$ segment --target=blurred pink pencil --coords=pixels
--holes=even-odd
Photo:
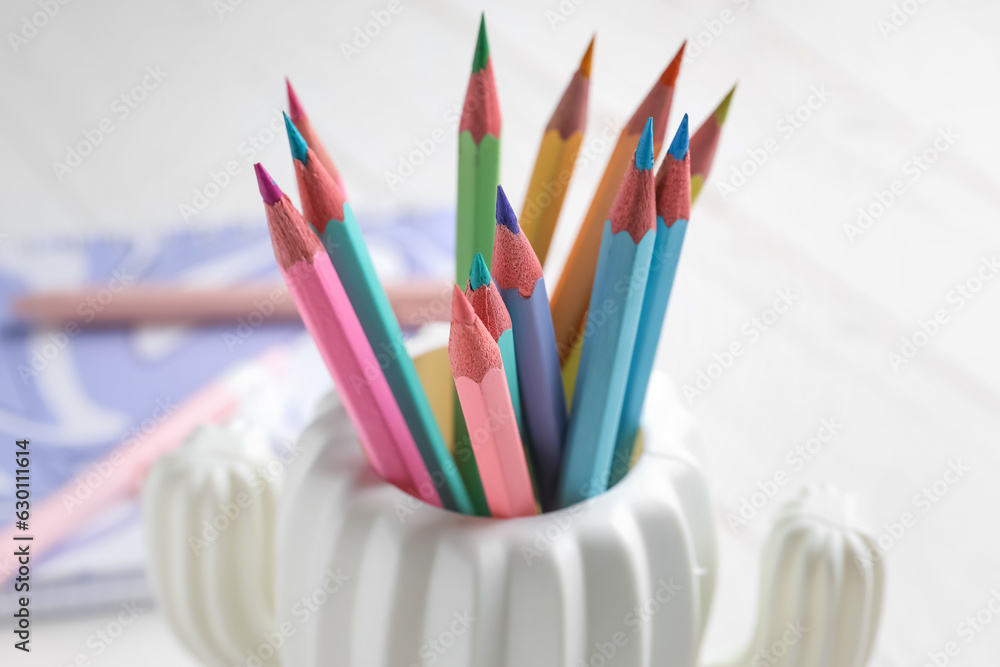
[[[285,286],[263,284],[213,288],[141,287],[126,288],[116,292],[109,289],[86,289],[46,292],[22,296],[13,302],[13,311],[23,319],[34,324],[52,326],[74,323],[79,326],[164,325],[235,322],[239,318],[259,320],[254,326],[264,322],[300,321],[299,313]],[[411,282],[386,285],[386,291],[396,317],[404,328],[418,326],[429,322],[450,320],[451,285],[443,281],[418,280]]]
[[[237,366],[186,400],[150,434],[129,439],[101,460],[90,464],[60,488],[40,501],[32,499],[27,531],[15,530],[14,523],[4,527],[0,539],[4,545],[27,546],[33,560],[71,536],[116,503],[137,495],[152,463],[157,457],[178,446],[196,426],[209,422],[221,422],[232,416],[244,398],[272,382],[285,366],[287,359],[284,351],[276,348],[267,352],[257,359]],[[12,546],[0,556],[0,584],[17,572],[19,565]],[[28,444],[29,457],[36,461],[41,454]],[[14,541],[15,536],[20,538],[31,536],[31,540]]]

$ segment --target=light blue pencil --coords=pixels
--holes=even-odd
[[[632,161],[616,195],[604,227],[584,335],[584,340],[569,421],[558,498],[559,507],[566,507],[606,491],[644,295],[656,233],[654,163],[652,122],[649,118],[642,133]]]
[[[614,486],[628,471],[647,389],[689,219],[691,200],[690,159],[687,115],[685,115],[658,171],[656,179],[656,234],[639,325],[615,448],[608,486]]]

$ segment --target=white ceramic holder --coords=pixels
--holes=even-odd
[[[366,462],[338,401],[328,401],[302,438],[303,460],[289,483],[280,514],[276,609],[280,623],[284,614],[296,630],[283,647],[283,663],[296,666],[401,667],[432,665],[447,667],[571,667],[610,664],[632,667],[689,666],[695,661],[702,627],[702,614],[713,585],[715,548],[713,531],[692,529],[712,524],[706,482],[694,457],[670,441],[687,435],[649,428],[644,454],[622,482],[605,494],[563,511],[525,518],[498,520],[465,516],[423,504],[379,479]],[[437,347],[418,362],[430,395],[441,394],[437,409],[447,411],[451,393],[447,384],[435,381],[447,373],[447,357],[440,334],[428,334],[414,345]],[[316,610],[308,622],[296,624],[291,609],[316,595]],[[321,582],[332,575],[338,580],[336,591],[323,591]],[[440,423],[451,421],[439,412]]]
[[[694,667],[714,592],[717,572],[714,521],[705,477],[696,454],[702,449],[695,424],[667,383],[654,374],[642,428],[642,453],[628,475],[613,489],[580,505],[539,516],[501,520],[464,516],[427,505],[379,479],[366,462],[350,422],[335,393],[323,400],[288,464],[279,501],[276,481],[212,541],[210,550],[195,554],[187,540],[250,488],[267,463],[253,437],[234,429],[204,428],[181,450],[155,464],[144,498],[154,586],[178,637],[207,664],[220,666],[355,667]],[[880,611],[882,568],[856,576],[846,571],[846,559],[868,539],[853,526],[812,510],[817,503],[798,502],[780,516],[765,551],[758,633],[736,664],[748,664],[777,632],[781,614],[800,613],[821,623],[796,651],[796,667],[859,666],[867,659]],[[409,346],[447,438],[452,405],[445,328],[431,326]],[[827,655],[845,656],[827,663]]]

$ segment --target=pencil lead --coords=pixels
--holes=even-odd
[[[279,187],[264,168],[261,163],[255,163],[254,168],[260,193],[265,203],[270,206],[277,204],[283,198],[283,193]]]
[[[685,113],[669,148],[669,152],[672,156],[674,160],[680,161],[684,159],[688,152],[689,146],[689,136],[688,115]]]
[[[292,86],[288,77],[286,77],[286,85],[289,109],[289,114],[293,122],[298,122],[306,117],[306,115]]]
[[[452,316],[453,320],[459,323],[467,325],[474,325],[476,320],[476,313],[461,289],[457,284],[453,286],[452,307]]]
[[[591,74],[593,51],[596,38],[596,32],[592,37],[585,53],[580,63],[578,70],[584,77],[589,78]]]
[[[654,163],[653,140],[653,120],[651,116],[647,121],[639,140],[635,153],[635,158],[634,160],[636,168],[644,171],[652,169]]]
[[[520,230],[517,219],[508,199],[503,191],[502,186],[498,185],[497,189],[496,210],[496,220],[498,225],[502,225],[509,229],[513,234],[518,234]]]
[[[472,73],[474,74],[484,69],[487,65],[490,58],[489,47],[486,30],[485,21],[485,11],[481,15],[481,20],[472,68]]]
[[[489,270],[481,253],[477,252],[473,260],[469,278],[469,282],[472,289],[475,290],[490,284],[491,278]]]
[[[308,147],[303,137],[293,123],[288,114],[283,113],[286,130],[292,155],[294,159],[302,163],[304,166],[308,164]]]
[[[738,82],[733,85],[733,86],[721,102],[713,113],[719,126],[723,125],[726,119],[732,98],[735,92]]]
[[[661,75],[659,83],[668,87],[673,87],[679,74],[680,67],[686,45],[686,39],[670,63]]]

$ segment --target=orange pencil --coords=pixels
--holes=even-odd
[[[534,494],[516,418],[510,396],[500,348],[478,317],[461,289],[456,284],[452,299],[452,322],[449,341],[449,356],[455,383],[490,513],[494,517],[516,517],[537,514]]]
[[[653,142],[654,156],[658,153],[663,142],[675,84],[684,50],[684,44],[653,86],[620,135],[555,289],[551,298],[553,322],[560,359],[564,364],[584,324],[589,303],[605,221],[616,193],[628,166],[631,162],[647,119],[653,118]]]

